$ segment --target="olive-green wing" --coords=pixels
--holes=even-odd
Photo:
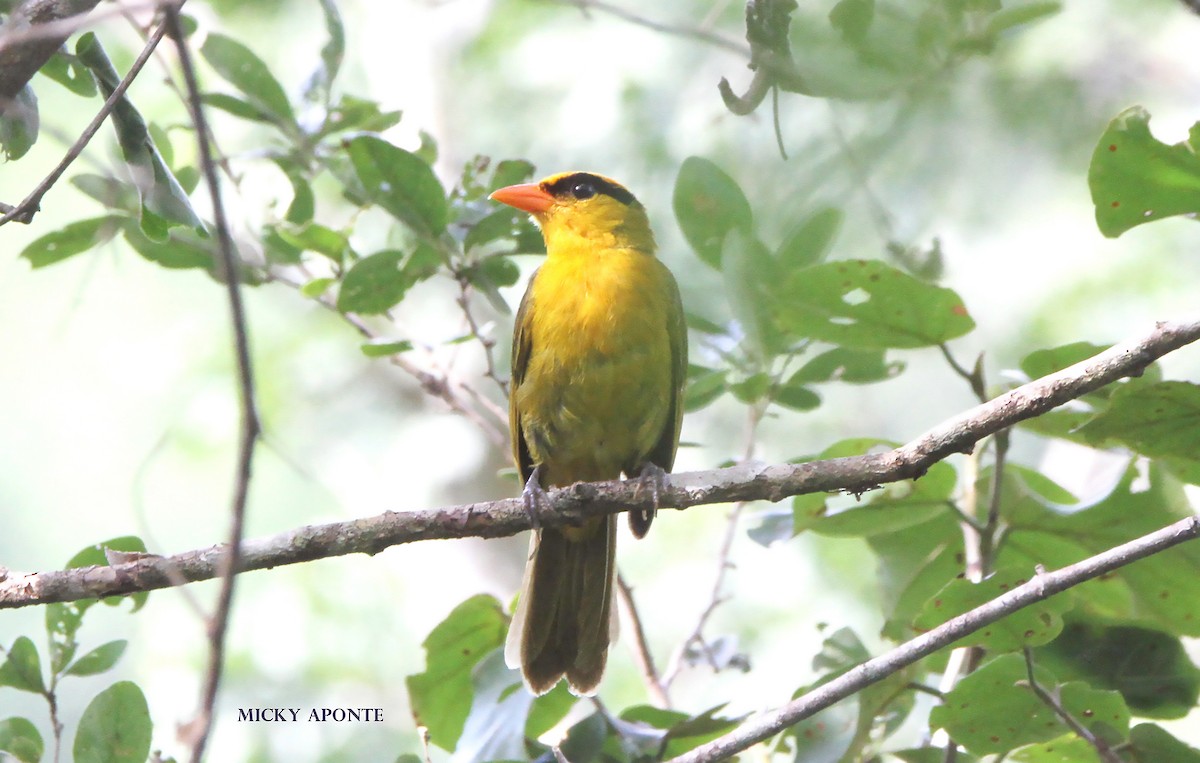
[[[667,471],[672,470],[681,429],[683,412],[683,396],[688,361],[687,332],[683,306],[678,286],[672,275],[663,266],[671,303],[668,313],[667,327],[671,357],[671,394],[669,411],[662,431],[655,445],[645,459]]]
[[[530,325],[532,318],[533,284],[539,272],[535,271],[521,301],[514,324],[511,367],[511,377],[509,393],[509,422],[514,461],[520,473],[522,484],[526,482],[535,467],[521,425],[521,418],[518,403],[518,391],[524,380],[532,348],[532,331]]]

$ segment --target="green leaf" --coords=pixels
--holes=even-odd
[[[520,674],[505,665],[502,647],[497,647],[480,660],[472,672],[471,681],[472,701],[461,734],[454,748],[456,759],[467,761],[487,761],[520,760],[526,758],[525,739],[525,727],[534,697],[528,691],[522,691]]]
[[[101,245],[112,239],[116,232],[121,228],[122,220],[118,217],[106,215],[99,217],[76,221],[37,239],[25,247],[20,256],[28,260],[34,269],[53,264]]]
[[[816,264],[828,253],[836,236],[840,229],[844,216],[840,209],[828,207],[817,211],[797,224],[788,234],[774,254],[779,266],[779,272],[785,274]]]
[[[1148,763],[1200,763],[1200,751],[1180,741],[1156,724],[1143,723],[1133,728],[1130,734],[1130,746],[1136,761]]]
[[[0,112],[0,149],[7,160],[14,161],[24,156],[37,140],[39,129],[39,117],[37,97],[30,84],[26,83],[13,99],[11,104]]]
[[[324,137],[335,133],[348,131],[381,132],[393,127],[401,121],[402,111],[381,111],[379,103],[344,94],[327,116],[326,122],[318,133],[318,137]]]
[[[513,238],[518,224],[518,216],[514,214],[510,208],[504,208],[491,213],[482,218],[469,229],[463,241],[463,251],[469,253],[473,249],[503,238]]]
[[[516,284],[520,278],[520,269],[512,260],[505,256],[496,255],[487,257],[480,261],[478,267],[473,273],[472,283],[477,283],[476,278],[481,277],[494,287],[507,287]]]
[[[1045,645],[1059,636],[1063,628],[1062,614],[1071,607],[1070,597],[1055,596],[1022,609],[955,642],[954,647],[981,646],[992,652],[1012,652],[1028,647]],[[959,615],[963,614],[1004,594],[1028,581],[1033,570],[1009,567],[998,570],[981,582],[976,583],[963,579],[953,579],[927,603],[915,620],[914,627],[919,631],[928,631]]]
[[[405,271],[405,254],[398,250],[386,250],[364,258],[356,263],[345,275],[338,295],[337,304],[338,311],[365,314],[376,314],[385,312],[400,302],[414,282],[410,273]]]
[[[876,260],[852,260],[821,264],[799,271],[792,276],[786,288],[786,297],[775,306],[782,326],[795,334],[859,349],[912,348],[937,345],[968,333],[975,327],[959,296],[950,289],[927,284]]]
[[[166,240],[160,241],[153,240],[144,234],[144,228],[127,222],[124,232],[125,239],[132,249],[147,260],[169,269],[187,269],[191,268],[214,269],[215,261],[209,247],[212,243],[212,239],[200,240],[193,232],[190,236],[177,233],[169,234]]]
[[[787,385],[801,385],[828,382],[871,383],[895,377],[904,370],[905,364],[901,361],[887,361],[886,350],[880,349],[863,350],[843,347],[836,347],[814,357],[791,376]]]
[[[1026,355],[1020,362],[1020,369],[1031,379],[1037,379],[1056,372],[1088,359],[1108,349],[1111,345],[1099,345],[1082,341],[1045,349],[1037,350]]]
[[[825,505],[814,515],[813,507],[804,502],[793,502],[793,519],[796,532],[808,529],[819,534],[832,537],[868,537],[896,532],[946,514],[957,477],[954,468],[945,463],[937,463],[920,479],[888,484],[878,491],[873,491],[865,504],[829,514]]]
[[[874,0],[840,0],[829,13],[829,19],[832,26],[840,32],[846,41],[855,44],[863,42],[866,37],[874,18],[875,6]]]
[[[152,726],[146,700],[140,688],[134,682],[122,681],[114,684],[96,696],[84,711],[80,720],[73,747],[75,763],[144,763],[150,752]]]
[[[497,163],[493,171],[492,177],[487,189],[490,192],[506,186],[525,182],[531,178],[535,168],[533,164],[526,160],[520,159],[505,159]]]
[[[107,671],[118,661],[123,654],[128,642],[124,640],[115,640],[102,645],[82,656],[66,669],[65,674],[80,676],[92,675]]]
[[[279,237],[289,244],[304,251],[311,251],[322,255],[340,265],[344,262],[347,253],[352,252],[348,238],[345,234],[315,222],[309,222],[298,226],[279,226],[278,231]]]
[[[857,697],[851,697],[800,721],[787,732],[787,736],[791,739],[795,754],[794,760],[806,763],[840,763],[850,750],[853,743],[859,719],[859,703]]]
[[[162,157],[141,114],[127,97],[123,96],[115,105],[112,118],[122,152],[140,196],[141,206],[141,227],[146,236],[156,241],[165,241],[170,227],[187,226],[203,237],[207,235],[205,227],[191,205],[190,200],[177,179]],[[83,34],[76,45],[76,55],[91,71],[105,97],[111,96],[121,79],[94,33]]]
[[[770,312],[773,302],[772,295],[763,285],[770,282],[774,265],[764,245],[751,235],[735,228],[728,232],[721,248],[721,267],[725,290],[733,316],[746,337],[742,344],[753,358],[761,362],[779,350],[778,344],[771,332]]]
[[[420,234],[433,235],[441,233],[446,225],[448,213],[444,190],[429,165],[414,154],[391,144],[374,135],[361,135],[347,141],[345,145],[357,176],[369,201],[373,202]]]
[[[1026,664],[1023,655],[1007,654],[994,659],[960,680],[953,690],[946,695],[943,703],[933,708],[930,714],[930,727],[944,729],[958,742],[977,755],[996,754],[1029,744],[1051,740],[1069,731],[1052,709],[1038,698],[1029,687]],[[1058,684],[1051,673],[1035,665],[1035,677],[1040,685],[1051,690]]]
[[[74,93],[89,98],[95,96],[97,92],[96,84],[85,66],[80,63],[76,57],[68,53],[64,49],[60,49],[39,69],[39,73],[45,75]]]
[[[795,375],[785,383],[774,390],[771,396],[772,401],[780,405],[793,410],[803,411],[812,410],[820,406],[821,400],[820,396],[801,382],[797,383]]]
[[[1069,622],[1060,638],[1036,652],[1038,661],[1064,679],[1079,680],[1096,687],[1119,692],[1127,705],[1141,716],[1166,719],[1185,717],[1195,705],[1200,694],[1200,670],[1193,664],[1179,637],[1160,631],[1125,625],[1115,626],[1093,621]]]
[[[337,278],[323,277],[321,278],[315,278],[305,283],[299,290],[302,296],[310,298],[317,298],[323,295],[333,284],[337,282]]]
[[[1164,144],[1153,137],[1149,128],[1150,115],[1143,107],[1135,106],[1124,111],[1111,122],[1098,141],[1089,166],[1088,180],[1099,230],[1107,237],[1115,237],[1138,225],[1167,217],[1200,211],[1200,161],[1193,146],[1187,141],[1172,145]]]
[[[886,621],[883,631],[885,637],[901,642],[912,637],[911,622],[926,602],[951,579],[963,572],[962,532],[956,517],[949,510],[930,512],[923,521],[896,528],[891,531],[864,536],[879,560],[878,576]]]
[[[708,405],[727,391],[729,387],[726,380],[726,371],[717,369],[706,369],[701,373],[688,379],[684,397],[684,409],[688,412],[698,410]]]
[[[40,660],[36,647],[28,637],[19,636],[8,651],[6,659],[0,666],[0,686],[9,686],[19,690],[35,693],[44,693],[45,689]]]
[[[1097,760],[1096,751],[1090,742],[1072,734],[1068,734],[1050,741],[1016,749],[1004,759],[1016,763],[1090,763]]]
[[[92,566],[108,566],[106,550],[130,553],[146,553],[147,549],[143,541],[138,536],[121,536],[85,547],[71,558],[66,564],[65,569],[71,569]],[[117,606],[123,601],[131,601],[133,605],[130,611],[135,612],[143,606],[148,598],[149,592],[144,591],[124,596],[107,597],[101,601],[110,606]],[[82,611],[94,604],[94,599],[73,603]]]
[[[674,212],[687,242],[702,260],[717,269],[722,269],[721,254],[724,240],[729,231],[736,229],[749,236],[752,224],[752,213],[748,200],[732,178],[711,161],[693,155],[683,162],[676,180],[673,197]]]
[[[295,126],[295,119],[290,102],[283,88],[264,62],[249,48],[236,40],[218,33],[209,33],[199,52],[220,76],[240,91],[250,103],[270,116],[272,122],[281,127],[289,128]]]
[[[255,105],[245,100],[226,93],[214,93],[202,93],[201,100],[204,105],[222,110],[232,115],[248,121],[253,121],[272,125],[276,123],[274,115]]]
[[[78,602],[52,603],[45,607],[45,629],[47,634],[50,654],[50,669],[52,675],[59,675],[74,656],[78,646],[76,634],[82,622],[83,613],[95,602],[90,599]]]
[[[576,704],[578,698],[571,694],[565,681],[561,682],[550,691],[534,700],[525,724],[525,736],[529,739],[536,739],[558,724]]]
[[[132,214],[137,212],[139,204],[136,189],[129,184],[110,177],[89,173],[81,173],[71,178],[70,183],[83,193],[111,209],[124,211]]]
[[[508,625],[508,619],[497,600],[490,596],[480,595],[466,600],[455,608],[430,634],[423,643],[426,654],[426,671],[406,678],[414,718],[418,724],[429,729],[431,741],[450,752],[455,750],[471,708],[474,692],[472,677],[475,666],[492,651],[503,645]]]
[[[44,742],[35,725],[26,718],[18,717],[10,717],[0,721],[0,750],[9,753],[22,763],[37,763],[42,760],[44,749]]]
[[[729,389],[738,400],[747,404],[752,404],[762,399],[770,389],[770,378],[767,373],[760,372],[738,382],[729,385]]]
[[[1169,381],[1147,385],[1124,385],[1113,392],[1109,408],[1096,416],[1080,429],[1080,434],[1095,444],[1116,440],[1149,457],[1173,456],[1194,457],[1200,452],[1200,385],[1177,381]]]
[[[365,343],[360,346],[362,353],[368,357],[387,357],[409,351],[413,348],[412,342],[407,340],[386,340],[384,341],[374,341]]]
[[[735,728],[742,719],[717,716],[724,705],[716,706],[696,715],[690,716],[685,713],[642,705],[638,705],[622,711],[620,720],[666,731],[659,742],[657,759],[670,759],[683,754]]]

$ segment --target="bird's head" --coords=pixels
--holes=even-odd
[[[490,195],[492,199],[530,213],[542,229],[549,250],[553,251],[557,242],[565,242],[570,239],[583,239],[592,245],[630,247],[653,251],[654,243],[645,209],[627,189],[613,180],[598,174],[577,171],[555,174],[535,183],[515,185],[498,189]]]

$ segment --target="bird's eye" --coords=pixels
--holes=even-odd
[[[573,186],[572,190],[572,194],[576,199],[581,200],[587,199],[592,197],[596,194],[596,190],[592,184],[588,182],[580,182]]]

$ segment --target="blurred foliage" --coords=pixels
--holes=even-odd
[[[49,747],[37,727],[29,718],[16,716],[0,720],[0,751],[23,763],[61,759],[63,729],[57,714],[62,698],[61,680],[69,676],[84,677],[110,672],[123,655],[127,644],[125,640],[110,641],[76,657],[80,644],[78,636],[85,615],[97,601],[84,601],[48,604],[44,606],[47,665],[43,667],[42,653],[30,638],[21,635],[7,648],[0,646],[4,659],[0,664],[0,686],[40,696],[47,702],[52,737]],[[72,759],[78,763],[144,763],[150,754],[152,722],[142,689],[132,681],[117,681],[92,698],[83,713],[74,737]],[[112,552],[145,552],[145,545],[137,537],[121,537],[99,543],[82,550],[67,563],[66,569],[108,564],[104,554]],[[148,594],[140,594],[103,600],[111,606],[117,606],[127,599],[132,603],[131,612],[140,609]]]
[[[746,36],[762,109],[785,121],[792,93],[864,104],[850,138],[837,123],[823,142],[804,142],[805,168],[764,163],[773,140],[744,146],[744,159],[719,151],[669,160],[676,137],[650,128],[666,119],[651,82],[622,92],[621,117],[640,126],[605,139],[604,152],[636,149],[672,168],[671,205],[689,259],[677,261],[687,299],[694,349],[686,394],[687,411],[748,410],[753,421],[801,422],[851,386],[890,384],[904,373],[933,397],[956,384],[982,396],[1016,383],[986,378],[982,354],[971,369],[959,364],[949,344],[977,338],[986,314],[969,306],[938,241],[917,243],[920,217],[965,185],[980,188],[976,201],[951,208],[968,228],[999,194],[943,114],[981,105],[989,128],[1067,156],[1092,154],[1087,173],[1099,232],[1112,238],[1147,222],[1200,212],[1199,121],[1181,144],[1166,145],[1149,134],[1149,112],[1136,106],[1065,138],[1047,122],[1079,119],[1083,90],[1050,73],[1028,82],[1004,66],[1005,46],[1064,10],[1059,2],[982,0],[852,0],[807,4],[773,0],[748,8]],[[203,103],[253,135],[254,152],[220,156],[227,183],[268,176],[284,184],[237,228],[238,273],[222,272],[194,158],[172,139],[193,137],[180,114],[148,117],[127,94],[112,115],[121,160],[115,171],[73,171],[68,180],[101,213],[69,221],[47,206],[51,227],[20,252],[33,269],[51,268],[117,241],[151,263],[263,288],[281,287],[334,313],[356,329],[363,354],[411,368],[427,392],[447,389],[416,357],[418,349],[466,345],[486,358],[487,371],[470,382],[476,397],[504,410],[498,341],[474,314],[505,321],[521,274],[517,255],[544,253],[539,232],[524,215],[486,200],[490,191],[540,174],[528,159],[473,155],[451,171],[436,138],[419,127],[409,149],[396,144],[402,114],[377,100],[343,92],[344,66],[355,50],[335,1],[320,3],[324,34],[298,93],[265,54],[272,44],[188,19],[188,36],[208,68]],[[1194,513],[1185,485],[1200,484],[1200,389],[1195,380],[1169,380],[1157,365],[990,440],[964,459],[936,464],[919,480],[889,485],[859,497],[807,495],[755,512],[750,537],[763,546],[814,536],[859,540],[878,566],[878,617],[884,642],[901,642],[1022,583],[1039,567],[1062,568]],[[944,695],[927,688],[947,666],[946,653],[931,656],[783,733],[764,754],[801,761],[942,761],[942,749],[916,749],[902,730],[915,715],[922,739],[943,728],[961,748],[957,760],[1093,761],[1097,753],[1062,720],[1068,715],[1129,761],[1196,761],[1200,754],[1159,727],[1131,718],[1184,718],[1196,708],[1200,677],[1182,639],[1200,636],[1199,550],[1188,546],[1152,557],[1028,608],[960,642],[980,649],[978,664]],[[510,616],[499,601],[479,594],[456,606],[423,642],[426,667],[405,682],[415,721],[454,762],[552,758],[543,735],[557,726],[561,751],[571,762],[660,760],[683,753],[737,726],[739,711],[682,698],[669,710],[635,702],[619,708],[579,701],[561,686],[541,698],[531,697],[499,653]],[[44,697],[53,709],[61,678],[107,673],[127,650],[125,640],[108,641],[79,656],[78,631],[93,602],[46,606],[47,651],[20,635],[5,650],[0,686]],[[73,747],[76,760],[143,761],[150,752],[151,717],[139,685],[121,680],[97,694],[80,717]],[[1118,481],[1086,502],[1007,448],[1010,437],[1098,450],[1119,445],[1128,456]],[[545,44],[566,23],[521,3],[500,3],[456,66],[486,67],[513,54],[526,38]],[[35,88],[61,87],[95,107],[120,79],[97,34],[88,32],[50,61]],[[556,95],[519,82],[500,89],[490,80],[460,85],[473,108],[522,135],[542,136]],[[851,670],[881,647],[846,627],[826,635],[797,696]],[[11,161],[26,155],[40,136],[33,85],[0,118],[0,144]],[[1022,347],[1020,370],[1029,379],[1052,373],[1105,349],[1086,336],[1064,345]],[[56,758],[33,719],[0,720],[0,749],[22,762]],[[857,434],[809,454],[789,437],[770,444],[796,462],[866,453],[894,443],[849,425]],[[703,634],[681,658],[693,673],[748,666],[744,653],[719,658],[726,636]],[[463,319],[454,331],[393,318],[426,293],[455,304]],[[104,549],[146,550],[127,537],[88,548],[68,565],[105,564]],[[731,5],[716,20],[730,40],[739,22]],[[924,361],[938,353],[948,362],[941,381]],[[921,690],[939,694],[933,710],[916,700]],[[900,177],[886,200],[870,190]],[[407,750],[412,730],[398,730],[395,747]],[[739,120],[711,131],[751,129]]]

